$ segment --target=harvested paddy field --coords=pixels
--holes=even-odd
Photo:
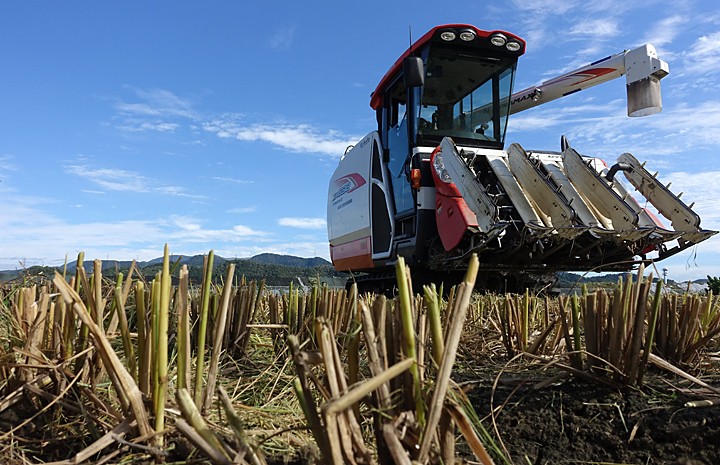
[[[399,290],[394,299],[317,286],[305,291],[267,292],[261,282],[245,282],[229,267],[219,280],[213,280],[210,254],[203,283],[191,284],[182,269],[173,270],[167,258],[161,272],[149,283],[130,274],[111,283],[102,280],[99,263],[88,277],[78,265],[75,276],[56,276],[51,280],[28,279],[2,289],[0,363],[0,450],[1,463],[247,463],[255,465],[283,463],[368,463],[623,464],[720,463],[720,410],[711,404],[720,397],[717,360],[720,306],[713,295],[669,295],[649,276],[620,282],[610,291],[580,290],[575,298],[525,295],[480,295],[472,292],[473,266],[462,284],[448,292],[430,287],[413,297],[406,268],[398,266]]]

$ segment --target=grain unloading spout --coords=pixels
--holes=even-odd
[[[669,73],[669,67],[667,63],[657,58],[657,54],[654,47],[648,44],[625,53],[628,116],[634,117],[651,115],[660,112],[662,107],[660,80]]]
[[[512,95],[510,113],[513,114],[551,101],[617,78],[626,75],[628,115],[633,117],[651,115],[660,111],[662,107],[660,88],[660,80],[669,74],[669,65],[658,57],[655,49],[650,43],[632,50],[621,52],[546,81],[538,85],[523,90]]]

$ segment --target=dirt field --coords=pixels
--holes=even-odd
[[[698,388],[665,373],[650,372],[642,389],[617,390],[600,383],[569,378],[539,389],[533,386],[556,375],[536,368],[505,376],[494,386],[495,374],[488,370],[481,376],[460,373],[454,378],[460,381],[487,430],[499,438],[498,444],[505,448],[514,465],[588,464],[617,465],[625,464],[650,465],[670,464],[685,465],[720,465],[720,405],[701,408],[686,408],[685,402],[708,397],[687,392]],[[51,416],[41,416],[20,431],[18,436],[24,439],[14,447],[36,449],[39,442],[45,443],[43,455],[30,458],[31,463],[63,459],[73,455],[67,449],[68,445],[79,451],[90,437],[58,441],[54,436]],[[6,431],[36,411],[30,403],[24,402],[0,414],[0,431]],[[273,456],[268,457],[270,464],[295,463],[308,463],[309,457]],[[192,448],[181,447],[188,441],[175,442],[170,459],[184,461]],[[457,455],[470,463],[476,463],[473,456],[459,443]],[[494,426],[490,411],[495,410]]]
[[[491,408],[503,407],[495,414],[495,424],[501,440],[515,464],[641,464],[645,465],[666,464],[720,465],[720,406],[697,408],[685,408],[685,402],[703,397],[682,393],[683,389],[690,387],[687,383],[663,374],[650,373],[643,389],[617,390],[599,383],[569,379],[561,383],[533,390],[533,384],[541,379],[498,384],[494,390],[492,379],[468,384],[468,393],[479,415],[487,418],[483,423],[492,429]]]

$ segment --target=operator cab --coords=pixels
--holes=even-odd
[[[428,48],[427,68],[426,77],[418,107],[417,145],[430,146],[437,146],[444,136],[450,136],[460,145],[482,146],[496,148],[502,148],[504,140],[510,101],[512,79],[514,75],[516,59],[484,57],[458,53],[455,49],[438,46]]]
[[[470,25],[446,25],[434,28],[417,41],[393,66],[383,78],[371,96],[371,107],[376,110],[383,157],[391,182],[391,193],[394,206],[394,236],[397,247],[396,254],[422,259],[419,244],[434,233],[434,201],[419,198],[419,189],[411,185],[411,174],[413,169],[421,171],[420,186],[432,187],[433,183],[428,164],[430,153],[448,135],[459,145],[497,149],[503,149],[517,60],[525,51],[525,42],[515,35],[500,31],[482,31]]]
[[[447,25],[434,28],[414,44],[393,66],[383,78],[371,96],[371,107],[377,111],[379,129],[386,151],[388,139],[403,126],[407,132],[409,146],[436,146],[444,136],[452,136],[457,144],[493,148],[503,148],[517,59],[524,53],[525,45],[523,40],[507,32],[495,31],[483,31],[469,25]],[[422,84],[407,83],[407,62],[416,57],[422,65]]]

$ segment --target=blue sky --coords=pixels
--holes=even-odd
[[[343,150],[377,126],[368,98],[382,76],[409,44],[409,27],[416,39],[437,24],[463,22],[485,29],[505,29],[527,39],[527,52],[518,65],[516,91],[602,57],[649,42],[670,65],[671,74],[662,81],[664,109],[661,114],[638,119],[626,117],[624,78],[511,117],[507,142],[518,142],[528,149],[557,149],[563,133],[580,152],[613,161],[623,152],[633,153],[696,206],[705,228],[720,229],[720,79],[720,10],[714,2],[697,0],[628,2],[616,0],[540,0],[434,2],[312,1],[303,2],[200,2],[140,1],[1,2],[0,12],[0,270],[37,264],[56,265],[84,250],[88,259],[150,259],[161,255],[165,242],[175,254],[215,253],[225,257],[248,257],[261,252],[328,257],[325,217],[328,180]],[[674,280],[720,275],[720,239],[714,238],[663,263]]]

